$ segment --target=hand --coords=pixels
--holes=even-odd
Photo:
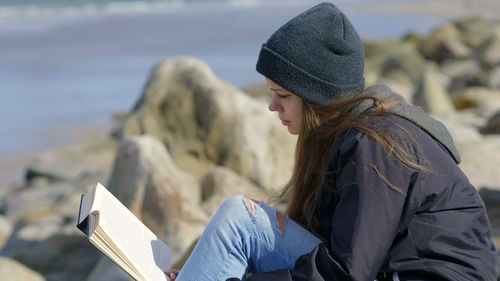
[[[171,269],[167,270],[162,271],[169,277],[171,281],[175,281],[176,278],[179,273],[179,270]]]

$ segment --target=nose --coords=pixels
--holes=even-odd
[[[283,109],[280,103],[279,104],[279,99],[277,95],[278,94],[273,94],[271,98],[271,100],[269,104],[269,110],[271,111],[275,111],[282,112]]]

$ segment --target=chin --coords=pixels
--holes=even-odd
[[[299,131],[294,129],[295,128],[288,127],[288,130],[290,134],[294,135],[298,135],[299,133]]]

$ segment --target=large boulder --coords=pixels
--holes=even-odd
[[[420,46],[420,50],[424,57],[439,62],[448,59],[459,59],[468,57],[471,53],[471,49],[462,42],[460,33],[456,26],[451,23],[447,23],[436,29],[429,37],[424,40]]]
[[[70,234],[56,234],[44,240],[29,241],[12,235],[5,247],[0,253],[0,255],[13,258],[25,265],[42,274],[49,280],[54,281],[59,281],[70,280],[81,281],[85,280],[91,270],[95,265],[100,255],[99,251],[80,233],[78,233],[76,228],[73,224],[72,228],[76,231]]]
[[[485,136],[482,140],[465,143],[458,143],[457,148],[461,155],[462,161],[460,165],[461,168],[468,177],[472,184],[478,188],[483,187],[500,190],[500,173],[498,173],[498,167],[500,167],[500,154],[497,152],[500,151],[500,137],[496,136]]]
[[[263,83],[264,84],[258,84],[246,87],[241,90],[251,97],[261,101],[262,102],[266,104],[268,104],[270,101],[273,93],[267,84]]]
[[[112,175],[108,186],[109,190],[156,234],[162,240],[172,248],[174,259],[182,256],[184,252],[202,232],[208,220],[205,213],[199,206],[201,201],[200,186],[196,179],[191,175],[178,168],[162,143],[151,136],[135,136],[123,140],[119,146]]]
[[[453,101],[457,109],[462,109],[473,108],[479,111],[484,115],[489,117],[500,109],[500,90],[496,89],[492,89],[484,87],[468,87],[453,94]]]
[[[364,41],[365,51],[369,53],[366,56],[366,65],[369,66],[369,72],[373,72],[377,73],[379,77],[392,78],[397,80],[402,79],[400,82],[406,82],[408,78],[413,85],[420,80],[422,71],[425,67],[425,60],[419,52],[415,44],[391,40],[387,40],[382,42],[368,41]]]
[[[435,63],[429,62],[424,72],[416,92],[413,97],[413,103],[422,107],[426,111],[432,114],[439,115],[444,115],[454,113],[455,109],[452,101],[442,81],[438,67]]]
[[[202,206],[209,215],[212,216],[223,202],[225,200],[235,195],[244,195],[248,197],[259,201],[268,199],[270,195],[251,182],[235,173],[234,171],[224,167],[220,167],[207,173],[203,178],[201,182],[202,198]]]
[[[391,77],[393,72],[400,72],[406,74],[412,83],[415,84],[421,79],[422,72],[425,68],[425,60],[422,56],[418,51],[415,45],[407,43],[401,43],[394,47],[387,50],[386,57],[383,62],[381,70],[382,77]]]
[[[266,104],[250,97],[231,85],[217,78],[207,65],[194,58],[182,57],[160,63],[153,69],[143,93],[124,125],[123,136],[146,134],[153,135],[164,143],[179,167],[200,176],[215,166],[226,166],[261,186],[272,189],[283,185],[290,176],[292,170],[295,138],[288,133],[274,114],[268,111]],[[212,163],[212,165],[195,165],[193,161],[184,162],[188,158],[195,158],[203,163]]]
[[[455,26],[456,26],[460,33],[461,41],[469,47],[475,49],[485,42],[491,35],[494,29],[494,25],[489,21],[479,16],[471,16],[459,20],[455,22]]]
[[[488,121],[486,125],[481,129],[481,133],[486,134],[500,134],[500,111],[499,111],[493,115]]]
[[[9,238],[12,233],[13,229],[11,222],[6,218],[5,217],[0,215],[0,249],[3,248],[3,247]]]
[[[104,256],[102,256],[96,266],[92,270],[86,280],[87,281],[99,281],[103,280],[108,281],[134,281],[134,279],[132,278],[115,264],[108,258]]]
[[[109,177],[108,173],[110,169],[116,148],[116,141],[106,138],[96,138],[90,141],[65,146],[44,151],[38,154],[36,158],[30,163],[26,169],[26,178],[28,182],[40,178],[46,179],[50,182],[57,181],[62,181],[73,182],[91,174],[97,177],[104,178]]]
[[[492,34],[490,38],[489,38],[479,47],[477,51],[478,53],[479,59],[484,66],[490,67],[495,66],[500,64],[500,24]]]
[[[491,88],[500,89],[500,64],[489,71],[486,77],[484,85],[485,85]]]
[[[46,279],[40,274],[34,271],[15,260],[8,258],[4,257],[0,257],[0,280],[11,281],[45,281]]]
[[[475,60],[471,59],[465,59],[461,60],[448,60],[444,61],[441,65],[441,72],[449,78],[449,84],[448,88],[449,92],[453,92],[468,87],[478,85],[479,81],[479,78],[481,71],[480,63]]]
[[[461,110],[463,111],[458,111],[454,114],[451,114],[443,116],[433,116],[443,123],[449,131],[453,139],[456,144],[476,142],[480,142],[482,140],[482,136],[479,132],[479,129],[484,126],[487,119],[480,115],[476,112],[472,110]]]
[[[377,84],[386,84],[405,98],[408,102],[412,102],[416,86],[421,79],[422,73],[425,66],[425,60],[417,49],[416,44],[408,42],[403,42],[392,40],[388,40],[381,42],[366,40],[364,42],[365,50],[368,54],[366,59],[365,76],[366,85]]]
[[[2,200],[1,205],[5,215],[10,221],[18,225],[33,224],[41,222],[50,217],[59,216],[63,220],[74,217],[75,213],[79,206],[73,198],[78,198],[78,190],[74,189],[73,185],[64,182],[61,182],[46,186],[25,188],[9,194]],[[73,206],[73,210],[63,214],[58,208],[68,202],[75,202]]]
[[[391,79],[394,77],[383,77],[377,81],[377,84],[381,84],[385,85],[395,92],[402,96],[406,102],[411,103],[413,102],[413,98],[415,91],[415,90],[414,86],[409,83],[405,82],[401,82],[401,80],[397,79]]]

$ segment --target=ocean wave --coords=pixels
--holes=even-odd
[[[171,0],[173,1],[149,2],[138,1],[124,2],[119,1],[100,4],[101,3],[88,3],[77,5],[69,5],[62,4],[58,6],[54,5],[0,5],[0,21],[21,20],[27,18],[40,18],[67,17],[84,16],[104,14],[140,13],[163,12],[172,10],[181,7],[186,4],[182,1]]]
[[[311,0],[207,0],[166,0],[134,1],[112,0],[104,1],[100,0],[82,1],[61,0],[45,1],[30,0],[22,2],[26,4],[12,4],[16,1],[4,1],[0,0],[0,21],[5,22],[11,20],[21,20],[27,18],[59,18],[85,16],[104,14],[154,13],[156,12],[163,13],[187,6],[191,7],[216,5],[230,7],[242,7],[278,4],[294,4],[299,3],[316,2]]]

